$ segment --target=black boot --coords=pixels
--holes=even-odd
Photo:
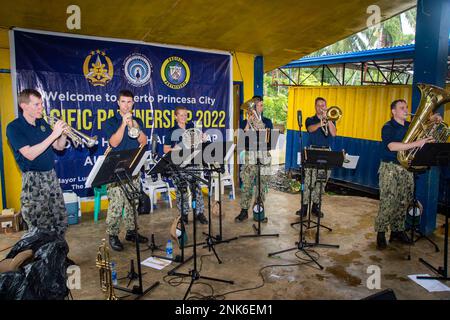
[[[128,241],[135,242],[136,236],[136,231],[132,230],[128,230],[126,234],[126,235],[125,239]],[[137,238],[139,243],[146,243],[148,242],[148,238],[143,236],[139,234],[137,234]]]
[[[123,246],[117,235],[110,235],[109,238],[109,243],[111,248],[116,251],[122,251],[124,247]]]
[[[318,217],[319,215],[319,204],[313,203],[312,210],[312,214],[316,217]],[[321,218],[325,217],[324,216],[323,212],[320,211],[320,219]]]
[[[411,244],[411,241],[407,235],[405,231],[391,231],[390,237],[389,240],[390,242],[397,241],[404,244]]]
[[[387,246],[387,244],[385,236],[385,232],[378,232],[377,235],[377,248],[378,250],[382,250],[386,248]]]
[[[301,209],[296,212],[297,213],[295,214],[300,216],[300,214],[305,218],[307,215],[308,209],[308,205],[302,204]]]
[[[200,214],[199,213],[196,217],[196,220],[200,222],[202,224],[208,224],[208,220],[207,219],[203,213]]]
[[[241,211],[239,215],[235,217],[235,221],[237,222],[241,222],[247,219],[248,219],[248,209],[241,209]]]

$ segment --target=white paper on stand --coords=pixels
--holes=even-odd
[[[418,276],[431,276],[428,274],[419,274],[415,275],[409,275],[408,277],[415,282],[424,288],[429,292],[439,292],[450,291],[450,288],[444,284],[437,280],[433,279],[417,279]]]
[[[346,154],[345,159],[343,166],[343,168],[350,169],[355,169],[359,160],[359,156],[354,156]]]
[[[167,266],[171,264],[172,261],[171,260],[163,259],[155,257],[149,257],[149,258],[141,262],[142,265],[145,266],[153,268],[159,270],[161,270]]]

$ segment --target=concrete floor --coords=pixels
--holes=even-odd
[[[406,277],[411,274],[432,273],[417,260],[421,256],[436,266],[442,265],[442,253],[435,253],[433,247],[422,238],[411,250],[412,260],[408,261],[408,246],[393,244],[381,252],[375,249],[375,234],[373,230],[373,221],[378,209],[378,200],[359,197],[325,195],[323,206],[325,216],[323,223],[333,228],[332,232],[321,230],[321,243],[340,244],[340,249],[318,248],[313,249],[320,255],[319,262],[324,266],[323,271],[311,264],[297,266],[265,268],[262,272],[266,282],[264,287],[255,290],[238,292],[226,295],[226,299],[360,299],[380,291],[367,289],[368,267],[374,265],[381,267],[381,289],[392,288],[399,299],[450,299],[450,292],[440,293],[430,293]],[[214,289],[214,294],[258,286],[263,282],[258,273],[262,267],[273,264],[286,265],[300,262],[293,251],[269,258],[268,253],[293,246],[298,239],[298,230],[289,225],[299,219],[294,214],[299,205],[299,195],[293,195],[271,190],[266,201],[266,215],[270,221],[262,226],[263,233],[279,233],[280,237],[240,238],[227,244],[216,245],[216,251],[224,263],[219,264],[213,255],[202,257],[201,275],[233,280],[234,285],[204,280],[194,285],[191,291],[205,295],[211,295],[211,288],[201,283],[209,283]],[[98,223],[94,223],[92,214],[84,214],[81,223],[70,227],[66,236],[70,248],[69,257],[81,266],[81,289],[72,291],[74,299],[104,299],[99,286],[98,270],[95,266],[97,249],[105,235],[105,211]],[[177,214],[176,209],[168,209],[163,201],[153,214],[140,216],[139,220],[141,233],[149,237],[154,232],[157,243],[164,246],[169,236],[170,224]],[[159,271],[145,267],[144,284],[148,285],[159,280],[161,285],[146,295],[143,299],[182,299],[187,288],[188,278],[181,285],[174,287],[163,280],[168,269],[178,265],[174,263],[167,268]],[[224,214],[224,238],[253,233],[251,219],[239,224],[234,222],[234,217],[239,211],[239,202],[225,199],[223,204]],[[124,242],[125,250],[120,253],[111,251],[111,259],[117,262],[118,277],[125,276],[129,267],[129,260],[135,258],[134,244]],[[16,242],[22,234],[0,235],[0,250]],[[443,229],[439,227],[431,238],[443,249]],[[192,261],[180,268],[179,272],[188,272],[192,267]],[[199,241],[205,240],[200,231],[207,231],[207,226],[199,225]],[[208,250],[199,246],[198,255],[208,255]],[[218,232],[218,218],[214,217],[214,235]],[[190,216],[189,233],[189,241],[192,241],[192,224]],[[142,252],[142,260],[150,256],[150,251]],[[0,260],[6,255],[7,251],[0,252]],[[314,234],[311,230],[308,234],[312,242]],[[193,252],[191,248],[186,250],[187,257]],[[304,254],[298,253],[298,257],[305,258]],[[180,253],[176,246],[175,254]],[[438,223],[443,221],[440,216]],[[125,238],[122,231],[121,239]],[[118,283],[124,285],[127,281]]]

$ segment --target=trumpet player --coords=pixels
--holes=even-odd
[[[309,139],[308,146],[330,147],[333,137],[335,137],[337,133],[335,122],[327,120],[327,104],[325,99],[321,97],[317,97],[315,100],[315,115],[306,119],[306,127],[309,134]],[[326,182],[322,184],[322,190],[320,190],[320,184],[316,183],[317,178],[317,174],[325,176],[327,182],[331,174],[331,170],[317,170],[313,168],[305,168],[305,177],[304,196],[301,208],[296,214],[301,214],[305,217],[307,215],[309,200],[311,197],[312,203],[311,213],[315,216],[323,217],[323,213],[319,211],[319,194],[325,192]]]
[[[139,147],[140,145],[147,144],[147,135],[139,128],[143,128],[143,124],[141,120],[132,115],[132,111],[134,103],[134,96],[132,92],[128,90],[121,90],[118,96],[118,103],[119,111],[112,117],[108,118],[105,122],[105,132],[110,146],[112,150],[119,151],[134,149]],[[133,210],[120,186],[116,183],[107,184],[107,194],[109,201],[106,223],[107,227],[106,231],[109,237],[109,243],[112,249],[116,251],[123,251],[123,245],[118,236],[120,232],[120,220],[122,219],[126,229],[126,233],[125,240],[134,242],[137,236],[139,243],[144,243],[148,242],[148,238],[138,234],[135,229]],[[133,184],[139,191],[141,188],[139,176],[137,175],[133,180]],[[138,201],[136,200],[134,205],[138,207]]]
[[[17,163],[22,173],[21,210],[22,216],[28,227],[29,233],[37,228],[55,232],[59,235],[64,236],[67,226],[67,215],[62,192],[54,167],[55,159],[54,150],[62,151],[65,147],[67,138],[64,132],[68,127],[66,123],[60,120],[55,123],[52,130],[50,126],[43,118],[43,106],[41,93],[34,89],[25,89],[18,94],[19,117],[8,124],[6,132],[7,138],[11,146]]]
[[[433,142],[433,138],[425,138],[409,143],[402,143],[403,139],[409,128],[410,122],[406,121],[408,114],[408,107],[406,101],[402,99],[398,99],[391,103],[391,109],[392,117],[390,121],[386,122],[382,128],[381,137],[382,137],[381,148],[381,161],[379,169],[380,204],[378,214],[375,220],[375,230],[377,233],[377,249],[381,250],[386,248],[387,244],[385,234],[390,226],[390,241],[397,241],[407,244],[411,241],[405,233],[405,217],[407,209],[413,198],[414,184],[414,180],[413,173],[402,167],[398,161],[397,156],[397,152],[407,150],[418,147],[422,147],[426,143]],[[442,117],[438,114],[433,114],[430,120],[437,122],[442,122]]]

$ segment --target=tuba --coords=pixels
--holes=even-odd
[[[100,284],[102,290],[105,294],[106,300],[118,300],[118,297],[115,295],[114,288],[112,281],[112,266],[110,260],[109,251],[105,239],[102,239],[102,244],[99,246],[96,261],[96,267],[99,268]]]
[[[75,148],[76,148],[80,145],[84,144],[89,148],[93,147],[96,144],[97,140],[97,136],[95,136],[91,137],[77,130],[70,126],[68,126],[68,127],[63,133],[71,140],[74,147]],[[56,122],[60,120],[59,118],[52,116],[47,116],[45,112],[44,110],[43,116],[44,120],[51,126],[52,130]]]
[[[427,84],[417,84],[421,94],[421,99],[418,108],[405,136],[402,141],[404,143],[409,143],[432,136],[437,143],[445,143],[448,139],[450,135],[450,130],[447,124],[443,122],[439,123],[430,120],[430,116],[442,105],[450,101],[450,93],[439,87]],[[402,166],[407,169],[422,169],[423,167],[410,166],[420,146],[412,149],[404,151],[399,151],[397,154],[397,159]]]
[[[326,136],[328,136],[328,126],[327,122],[330,121],[336,121],[340,120],[343,114],[342,110],[337,106],[333,106],[329,108],[328,108],[326,112],[325,122],[322,126],[321,128]]]
[[[254,130],[260,130],[265,129],[265,126],[262,120],[262,116],[258,112],[256,108],[257,100],[257,99],[253,98],[243,103],[239,108],[245,112],[247,116],[247,120],[251,129]],[[254,115],[254,118],[252,119],[251,115]]]

